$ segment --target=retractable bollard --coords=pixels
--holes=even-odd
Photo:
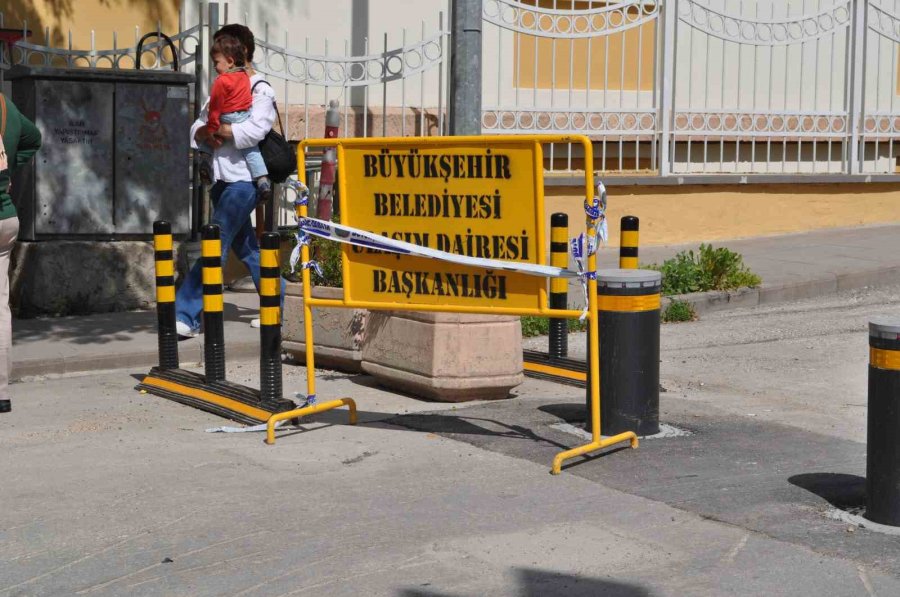
[[[219,226],[212,224],[207,224],[201,230],[201,251],[202,269],[205,378],[207,383],[225,380],[225,370],[224,314],[222,260],[220,233]]]
[[[551,217],[551,250],[550,262],[552,266],[564,268],[568,266],[568,216],[564,213],[554,213]],[[551,357],[567,357],[568,320],[563,318],[549,318],[549,343],[548,352]],[[550,289],[549,306],[553,309],[566,309],[568,300],[567,291],[569,282],[564,278],[552,278],[550,282]]]
[[[176,326],[173,240],[170,223],[166,221],[156,221],[153,226],[154,242],[156,291],[158,323],[158,337],[159,369],[177,369],[179,365],[178,350],[177,346],[178,340]]]
[[[619,268],[624,269],[637,269],[639,265],[639,218],[635,216],[623,216],[620,222],[620,237]]]
[[[867,505],[866,518],[880,524],[900,526],[900,316],[882,316],[870,320],[869,329],[870,357],[868,371],[867,469],[866,482]]]
[[[270,232],[263,235],[261,241],[260,266],[260,372],[261,376],[260,387],[261,400],[277,400],[282,398],[281,333],[281,293],[279,259],[279,234]]]
[[[599,360],[600,377],[601,434],[613,435],[632,430],[640,437],[659,433],[659,379],[661,274],[655,271],[632,269],[613,269],[598,271]]]

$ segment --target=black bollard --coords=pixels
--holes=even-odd
[[[551,217],[551,229],[550,262],[552,266],[564,268],[568,266],[568,216],[564,213],[554,213]],[[564,318],[549,318],[549,356],[558,358],[567,356],[568,320]],[[553,309],[566,309],[568,299],[567,295],[568,283],[566,278],[551,278],[550,285],[549,307]]]
[[[613,435],[632,430],[640,437],[659,433],[659,381],[661,274],[655,271],[631,269],[613,269],[598,271],[599,363],[600,377],[601,434]]]
[[[637,269],[639,266],[639,260],[638,256],[639,248],[639,218],[635,216],[623,216],[620,222],[620,238],[619,269]]]
[[[262,235],[260,260],[261,268],[259,295],[260,303],[260,371],[261,375],[260,388],[260,397],[262,401],[282,399],[281,330],[281,286],[279,250],[279,234],[269,232]]]
[[[166,221],[155,221],[153,227],[155,259],[155,271],[158,325],[158,341],[159,369],[178,369],[179,363],[177,341],[175,302],[174,267],[173,240],[170,223]]]
[[[867,499],[866,518],[880,524],[900,526],[900,432],[900,341],[900,316],[880,316],[869,321],[869,340],[870,354],[868,374],[867,473],[866,477]]]
[[[219,226],[212,224],[206,224],[201,230],[201,250],[203,293],[204,354],[205,362],[205,378],[207,383],[225,380],[225,356],[222,257]]]

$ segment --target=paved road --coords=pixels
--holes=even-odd
[[[320,395],[358,397],[365,424],[349,428],[340,413],[328,413],[298,430],[283,432],[276,446],[264,446],[259,434],[206,434],[203,430],[223,423],[216,417],[132,391],[134,370],[36,380],[14,386],[15,412],[0,419],[0,595],[393,595],[415,597],[590,595],[635,596],[700,595],[900,595],[900,538],[851,527],[827,517],[834,505],[851,506],[860,502],[865,450],[860,430],[865,417],[865,321],[870,313],[900,311],[897,288],[781,307],[713,314],[698,322],[663,327],[663,419],[693,435],[644,441],[638,451],[625,450],[570,467],[558,478],[548,474],[549,461],[558,450],[581,442],[560,424],[578,422],[582,391],[531,379],[510,400],[457,407],[425,403],[379,390],[366,377],[324,373],[319,376]],[[230,366],[230,379],[255,384],[255,363]],[[301,390],[304,378],[301,368],[287,368],[285,388]]]

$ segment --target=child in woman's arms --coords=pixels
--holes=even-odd
[[[210,52],[218,76],[212,86],[208,108],[207,129],[209,135],[206,141],[200,145],[200,176],[204,183],[209,184],[212,179],[211,155],[214,149],[222,145],[223,140],[215,135],[222,123],[233,124],[243,122],[249,118],[252,101],[250,81],[245,69],[246,61],[244,48],[237,38],[227,35],[217,37]],[[245,159],[252,178],[256,184],[258,197],[262,201],[271,198],[272,187],[263,158],[257,145],[240,150]]]

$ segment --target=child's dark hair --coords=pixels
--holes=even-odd
[[[243,45],[246,51],[246,58],[247,62],[252,62],[254,54],[255,46],[254,36],[251,30],[244,25],[236,24],[228,24],[219,29],[214,35],[214,39],[218,39],[220,36],[229,35],[237,38]]]
[[[210,50],[210,56],[221,55],[231,59],[237,67],[244,67],[246,64],[246,53],[243,45],[238,38],[230,35],[220,35],[215,38]]]

